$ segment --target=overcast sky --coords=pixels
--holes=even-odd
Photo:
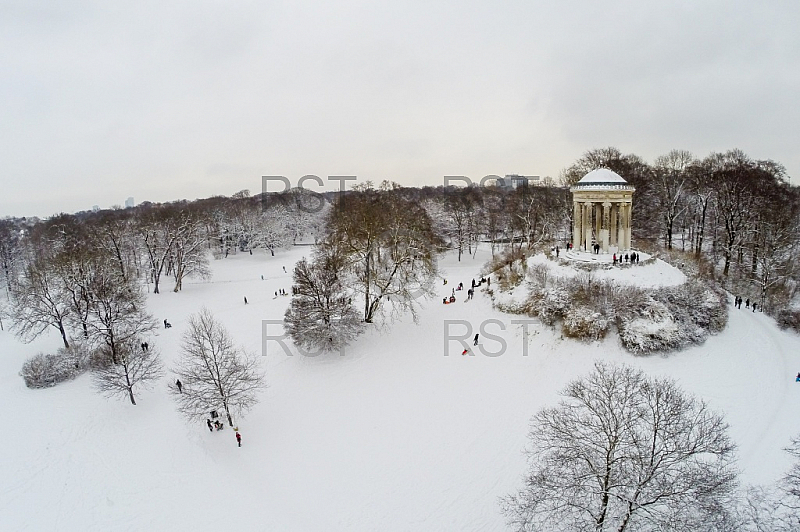
[[[477,182],[483,175],[516,173],[554,177],[588,149],[612,146],[650,160],[677,147],[701,156],[738,147],[752,157],[782,162],[797,184],[800,171],[800,2],[726,2],[466,1],[328,2],[286,1],[194,1],[183,4],[153,1],[0,0],[0,215],[49,215],[125,203],[125,199],[165,201],[231,194],[243,189],[260,192],[262,175],[283,175],[294,181],[304,175],[356,175],[360,181],[390,179],[405,185],[441,185],[444,175],[467,175]]]

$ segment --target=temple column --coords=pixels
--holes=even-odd
[[[600,244],[600,235],[602,219],[602,207],[600,203],[593,203],[594,210],[594,214],[595,218],[594,222],[594,235],[596,243]]]
[[[583,234],[584,242],[584,250],[591,253],[591,245],[592,237],[591,239],[592,231],[591,221],[592,207],[592,202],[584,202],[584,222],[583,226],[584,230]]]
[[[623,215],[622,217],[624,221],[622,230],[621,234],[622,236],[624,249],[629,250],[630,248],[630,205],[626,203],[624,206]]]
[[[623,205],[621,215],[621,231],[620,233],[622,245],[625,250],[629,250],[629,246],[627,242],[627,227],[628,219],[627,215],[628,211],[628,207],[627,203]]]
[[[581,220],[581,211],[579,202],[575,201],[573,203],[573,235],[572,242],[573,248],[580,248]]]
[[[613,203],[611,209],[610,227],[609,227],[611,242],[610,242],[612,246],[618,246],[617,224],[617,220],[619,208],[619,203]]]
[[[611,203],[605,201],[602,205],[602,224],[601,229],[599,234],[599,238],[601,241],[602,249],[604,253],[608,253],[609,241],[610,212]]]
[[[626,238],[627,248],[630,250],[631,246],[632,214],[632,202],[627,204],[627,213],[626,234]]]

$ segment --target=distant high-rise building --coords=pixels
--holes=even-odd
[[[134,198],[132,197],[128,197],[125,202],[125,206],[126,208],[130,208],[134,207]]]
[[[94,212],[98,212],[100,209],[99,205],[93,205],[92,210]]]

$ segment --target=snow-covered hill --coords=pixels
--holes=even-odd
[[[255,410],[239,423],[244,445],[238,449],[231,429],[210,433],[204,423],[188,424],[178,415],[167,392],[168,376],[152,391],[137,395],[138,406],[95,394],[88,375],[47,390],[28,390],[17,374],[24,360],[38,351],[54,350],[60,343],[56,334],[24,346],[6,331],[0,334],[0,402],[5,431],[0,440],[0,530],[153,530],[382,531],[505,530],[496,500],[519,487],[525,464],[523,454],[530,415],[558,400],[557,392],[570,380],[589,372],[595,359],[634,364],[653,375],[668,375],[724,413],[739,450],[743,482],[768,483],[777,479],[791,463],[782,449],[800,430],[800,384],[793,381],[800,368],[800,336],[778,330],[767,315],[731,308],[728,328],[701,346],[665,357],[635,358],[622,350],[615,336],[591,345],[565,340],[547,327],[531,326],[527,356],[523,356],[523,329],[510,321],[521,318],[496,312],[481,288],[469,303],[461,291],[456,304],[442,305],[441,300],[461,280],[467,287],[489,255],[481,249],[476,258],[447,256],[440,267],[449,284],[439,284],[440,297],[426,303],[417,325],[407,319],[384,331],[371,330],[344,353],[309,358],[285,353],[271,341],[263,360],[269,386]],[[167,367],[175,360],[188,315],[205,305],[224,323],[238,342],[254,352],[262,353],[262,320],[281,320],[290,298],[273,296],[276,289],[290,289],[292,264],[311,248],[301,247],[274,257],[241,255],[212,263],[214,278],[208,282],[185,283],[183,292],[149,295],[150,310],[159,322],[167,317],[174,328],[160,331],[151,343],[161,347]],[[471,325],[470,339],[488,319],[485,332],[502,337],[508,346],[499,356],[486,356],[476,349],[466,357],[457,341],[445,342],[446,320],[463,320]],[[480,335],[486,352],[497,353],[502,344]],[[467,326],[452,324],[451,335],[464,334]]]

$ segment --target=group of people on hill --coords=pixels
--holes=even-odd
[[[751,305],[749,297],[745,301],[745,308],[751,308],[754,313],[757,309],[758,304],[754,300]],[[734,303],[734,307],[741,309],[742,299],[741,297],[735,296]]]
[[[207,425],[210,431],[213,432],[215,428],[218,432],[219,431],[224,429],[224,424],[220,422],[221,421],[215,419],[213,422],[209,419],[207,417]]]
[[[209,429],[213,434],[215,428],[218,432],[219,431],[224,429],[224,424],[217,419],[213,421],[209,418],[207,418],[206,422]],[[235,436],[237,441],[238,447],[241,447],[241,442],[242,438],[238,430],[238,428],[234,428]],[[212,413],[212,417],[216,417],[216,411]]]
[[[485,283],[486,283],[488,288],[490,285],[490,277],[481,277],[477,283],[473,278],[471,287],[467,291],[467,297],[464,301],[468,301],[472,299],[474,295],[475,289]],[[452,289],[451,296],[443,298],[443,304],[456,303],[455,291],[464,291],[464,286],[462,282],[459,282],[458,286]],[[443,279],[443,285],[447,285],[447,279]]]
[[[624,263],[637,264],[639,263],[639,254],[635,252],[631,252],[630,254],[626,253],[625,255],[620,255],[618,258],[615,252],[613,255],[613,263],[615,266],[618,262],[620,264]]]

